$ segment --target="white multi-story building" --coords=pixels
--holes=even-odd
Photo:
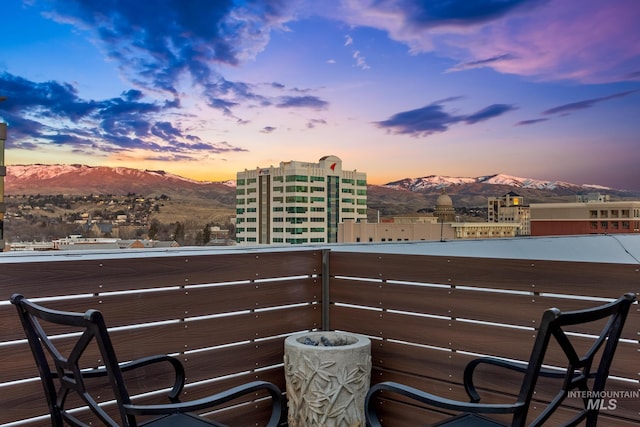
[[[367,190],[366,173],[350,170],[343,170],[341,158],[330,155],[321,158],[318,163],[312,163],[295,161],[281,162],[279,167],[259,168],[237,172],[236,226],[236,239],[238,244],[278,244],[333,243],[338,241],[338,224],[346,220],[367,221]]]
[[[510,192],[501,197],[490,197],[488,200],[488,222],[493,223],[515,223],[519,224],[519,228],[515,235],[531,235],[530,220],[530,207],[525,205],[523,197],[513,192]]]

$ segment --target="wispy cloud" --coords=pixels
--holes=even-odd
[[[118,2],[59,0],[51,0],[51,8],[46,15],[60,22],[70,24],[90,34],[107,56],[117,64],[121,72],[133,85],[170,94],[175,97],[180,96],[181,84],[191,84],[191,91],[198,87],[210,107],[222,110],[226,114],[231,115],[231,109],[243,102],[252,102],[261,97],[250,84],[227,81],[218,71],[218,65],[238,65],[243,61],[254,57],[266,47],[273,29],[285,29],[284,24],[293,19],[292,8],[296,5],[283,1],[252,1],[239,6],[230,1],[191,0],[187,2],[175,1],[152,4],[151,2]],[[148,10],[162,8],[161,13],[153,13]]]
[[[357,67],[363,70],[367,70],[371,68],[367,63],[366,59],[360,51],[352,47],[351,53],[356,62]],[[349,35],[345,35],[345,41],[344,46],[353,46],[354,42],[353,38]]]
[[[518,126],[531,125],[547,121],[550,120],[547,118],[542,118],[538,119],[532,119],[520,121],[515,124],[515,126]]]
[[[624,97],[639,91],[635,90],[633,91],[628,91],[617,93],[603,97],[590,99],[562,105],[548,109],[542,112],[543,115],[566,114],[574,111],[591,108],[592,107],[599,103],[613,99]]]
[[[464,117],[463,121],[468,124],[473,124],[487,120],[501,115],[507,112],[517,109],[514,105],[504,104],[493,104],[489,106],[482,109],[477,112]]]
[[[502,61],[506,61],[516,59],[512,54],[503,54],[489,58],[472,61],[464,63],[460,63],[449,69],[445,71],[447,72],[460,71],[477,68],[485,67],[489,67],[494,65]]]
[[[352,0],[345,2],[331,14],[332,18],[345,21],[353,26],[363,26],[384,30],[394,40],[406,44],[412,53],[434,52],[458,63],[448,71],[456,71],[480,67],[490,67],[500,73],[520,75],[531,79],[548,81],[567,80],[590,83],[615,82],[629,79],[637,70],[640,53],[637,24],[640,20],[640,8],[635,0],[617,0],[613,1],[585,0],[574,2],[563,0],[538,0],[472,1],[466,0],[438,1],[389,1]]]
[[[437,133],[445,132],[453,125],[461,122],[469,124],[475,124],[501,115],[516,109],[516,106],[505,104],[494,104],[484,108],[474,113],[466,115],[458,115],[447,112],[444,108],[444,103],[458,99],[458,97],[454,97],[439,101],[421,108],[397,113],[388,119],[383,121],[375,122],[376,126],[397,134],[406,134],[417,137],[425,137]]]
[[[287,96],[279,98],[276,106],[280,108],[288,108],[292,107],[301,108],[309,108],[317,110],[325,109],[329,103],[315,96],[307,96]]]

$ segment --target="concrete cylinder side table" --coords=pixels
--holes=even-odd
[[[284,359],[288,405],[288,427],[311,427],[315,426],[332,427],[365,427],[364,401],[370,385],[371,369],[371,341],[366,337],[351,333],[318,331],[295,334],[285,339]]]

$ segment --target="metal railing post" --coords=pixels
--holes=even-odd
[[[326,249],[322,251],[322,321],[322,330],[326,331],[330,330],[330,291],[329,287],[330,279],[330,271],[329,260],[330,250]]]

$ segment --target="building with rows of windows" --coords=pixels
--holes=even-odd
[[[640,233],[640,201],[610,201],[609,197],[596,194],[585,196],[579,196],[577,202],[569,203],[549,203],[531,204],[531,236],[586,234],[593,234]]]
[[[338,224],[348,220],[359,222],[367,220],[367,185],[365,173],[343,169],[341,159],[335,156],[323,156],[318,163],[312,163],[295,161],[281,162],[279,167],[258,168],[254,170],[246,170],[237,173],[236,224],[236,240],[238,244],[284,244],[333,243],[338,241]]]

